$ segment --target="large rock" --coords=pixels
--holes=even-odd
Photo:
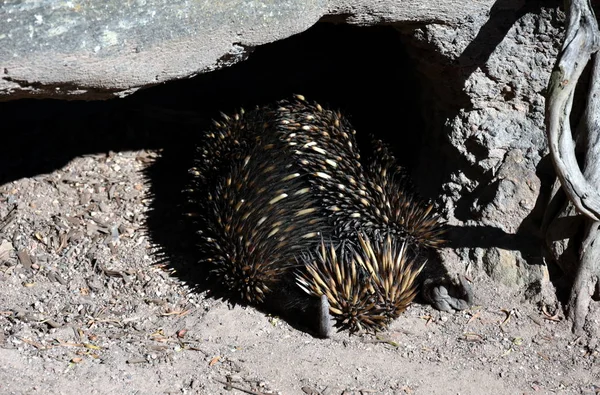
[[[461,27],[435,24],[413,30],[406,35],[407,48],[418,62],[428,105],[426,110],[430,120],[428,140],[424,146],[419,179],[440,178],[435,184],[442,184],[441,201],[450,224],[454,225],[456,242],[452,253],[447,256],[446,262],[455,262],[456,271],[469,270],[473,276],[484,273],[507,285],[522,287],[548,282],[548,272],[543,260],[540,228],[546,202],[544,193],[552,183],[551,167],[542,161],[548,154],[544,122],[544,92],[562,40],[564,16],[555,3],[542,6],[536,2],[526,3],[523,8],[501,8],[498,1],[491,10],[489,20],[482,25],[477,22]]]
[[[157,0],[115,1],[93,0],[84,2],[72,1],[4,1],[0,7],[0,101],[30,96],[43,97],[49,96],[78,99],[105,98],[128,94],[142,87],[191,76],[224,67],[244,59],[253,47],[278,40],[304,31],[324,16],[341,16],[347,23],[370,24],[397,22],[417,22],[453,24],[472,16],[483,19],[493,0],[473,2],[452,0],[426,1],[294,0],[262,1],[240,0],[207,1]]]

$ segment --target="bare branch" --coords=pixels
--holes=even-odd
[[[546,106],[546,125],[549,141],[550,151],[558,176],[567,195],[581,213],[596,221],[600,221],[600,186],[590,182],[583,174],[577,162],[575,154],[575,146],[569,121],[574,91],[578,80],[592,54],[598,50],[600,43],[600,34],[595,16],[588,0],[572,0],[566,2],[569,12],[567,29],[564,43],[554,70],[551,75]],[[595,157],[597,157],[600,146],[595,146]]]
[[[584,168],[584,176],[593,184],[600,186],[600,53],[596,53],[594,56],[592,72],[587,99],[586,110],[584,116],[583,129],[580,133],[585,140],[585,154],[583,166]]]
[[[571,322],[574,333],[581,334],[587,317],[592,297],[598,285],[600,269],[600,262],[597,260],[600,255],[600,223],[588,220],[586,226],[586,235],[581,247],[580,254],[580,266],[574,281],[570,297],[569,304],[568,316]]]
[[[600,222],[595,222],[588,220],[586,224],[586,235],[579,252],[580,264],[573,286],[569,303],[569,317],[572,323],[572,328],[575,333],[581,334],[583,329],[592,298],[599,284],[600,278]],[[600,185],[600,55],[596,53],[593,60],[593,65],[585,112],[578,135],[582,137],[585,145],[585,154],[583,166],[583,173],[586,179],[593,185]]]

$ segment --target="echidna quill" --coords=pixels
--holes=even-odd
[[[339,330],[347,329],[351,334],[360,331],[378,332],[383,330],[406,309],[413,300],[417,292],[416,278],[424,266],[416,267],[406,258],[406,243],[388,235],[382,242],[373,244],[367,236],[359,234],[359,246],[353,247],[343,243],[336,247],[330,242],[327,246],[323,240],[316,254],[304,254],[305,270],[298,273],[297,283],[307,294],[325,295]]]
[[[258,305],[279,305],[298,314],[317,314],[322,305],[321,298],[309,298],[295,286],[291,270],[297,267],[296,255],[318,243],[318,238],[327,226],[318,206],[314,204],[307,179],[282,150],[285,146],[266,131],[263,117],[257,112],[245,113],[215,122],[216,128],[205,135],[205,143],[198,148],[199,156],[193,169],[194,181],[187,192],[195,211],[192,216],[198,234],[197,243],[200,261],[215,292],[237,301]],[[314,325],[326,327],[317,316]]]
[[[316,103],[310,103],[302,96],[296,96],[295,100],[280,102],[273,114],[278,134],[288,145],[300,167],[310,175],[310,181],[321,206],[326,210],[333,224],[336,236],[341,240],[356,236],[357,230],[363,230],[368,234],[393,234],[408,241],[409,247],[436,247],[442,244],[443,227],[431,204],[426,204],[409,185],[408,178],[389,153],[383,152],[379,155],[372,155],[372,161],[365,167],[362,163],[355,136],[356,132],[345,118],[338,112],[326,109]],[[376,142],[378,147],[384,147],[381,142]]]

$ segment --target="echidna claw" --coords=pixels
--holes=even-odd
[[[328,299],[326,295],[321,295],[319,308],[318,315],[319,313],[318,322],[318,328],[317,326],[318,335],[324,338],[329,338],[331,334],[332,328],[332,317],[330,313],[330,307]]]
[[[431,280],[426,280],[423,285],[423,293],[428,302],[430,302],[434,308],[441,311],[450,312],[464,310],[470,307],[473,302],[473,290],[471,286],[464,276],[458,276],[459,284],[453,282],[446,279]]]

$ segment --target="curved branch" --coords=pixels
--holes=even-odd
[[[579,264],[572,288],[568,306],[568,314],[574,333],[581,333],[585,325],[593,295],[600,287],[600,160],[600,53],[596,53],[600,39],[597,22],[589,3],[583,0],[574,0],[570,3],[568,27],[563,48],[551,77],[547,104],[546,121],[551,153],[559,179],[566,194],[576,208],[589,218],[585,223],[585,236],[579,252]],[[582,72],[591,58],[593,58],[589,88],[584,115],[578,123],[577,140],[583,150],[583,172],[579,167],[575,155],[575,144],[570,127],[570,115],[575,87]]]
[[[595,16],[588,0],[572,0],[567,2],[569,13],[567,29],[564,44],[550,79],[546,104],[546,124],[551,154],[557,174],[567,195],[579,211],[594,221],[600,221],[600,189],[586,178],[579,167],[575,154],[575,146],[569,122],[574,90],[581,74],[592,54],[598,50],[600,43],[600,34]],[[596,145],[596,151],[600,148]]]
[[[586,224],[586,235],[582,243],[579,254],[580,264],[573,286],[569,302],[569,310],[568,315],[572,323],[572,328],[575,333],[582,333],[591,301],[594,294],[600,283],[600,222],[595,222],[588,220]],[[587,180],[593,184],[600,185],[600,53],[595,53],[593,61],[593,65],[585,112],[578,135],[582,137],[585,145],[585,155],[583,165],[583,173]]]
[[[590,84],[581,132],[579,133],[584,139],[585,149],[585,153],[583,165],[583,173],[587,180],[588,180],[596,185],[600,186],[600,52],[594,55]]]

